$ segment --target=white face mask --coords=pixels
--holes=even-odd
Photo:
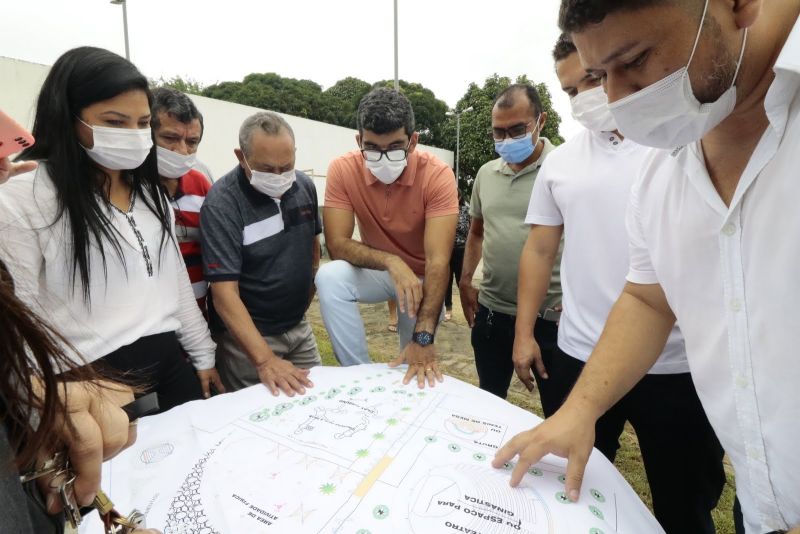
[[[170,179],[177,179],[183,176],[191,170],[196,163],[196,154],[183,155],[157,145],[158,170],[160,176]]]
[[[91,159],[99,165],[111,170],[129,170],[139,168],[148,156],[153,145],[151,128],[117,128],[93,126],[78,118],[81,122],[93,131],[93,148],[83,147]]]
[[[626,137],[642,145],[659,148],[668,149],[679,147],[701,139],[731,113],[736,103],[736,92],[735,83],[745,48],[747,33],[745,28],[739,57],[731,86],[714,102],[702,104],[697,100],[692,89],[688,71],[696,49],[703,26],[708,6],[707,0],[691,54],[687,65],[659,81],[609,105],[611,111],[621,133]]]
[[[607,96],[602,86],[601,86],[579,93],[570,99],[570,103],[572,112],[572,117],[590,131],[600,132],[605,131],[613,131],[617,129],[616,123],[613,116],[610,111],[608,105]]]
[[[292,185],[296,180],[296,173],[294,169],[278,174],[252,170],[247,161],[243,156],[246,165],[250,171],[251,175],[250,183],[252,187],[261,193],[276,199],[282,197],[283,194],[290,189]]]
[[[395,182],[403,172],[407,165],[407,158],[400,161],[390,161],[384,156],[379,161],[375,162],[365,160],[365,165],[376,178],[383,183],[388,185]]]

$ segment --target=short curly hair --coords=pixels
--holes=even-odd
[[[676,0],[562,0],[559,12],[558,25],[562,31],[568,33],[579,32],[588,25],[600,23],[605,17],[614,12],[635,10],[640,8],[669,3]]]
[[[553,58],[555,62],[561,61],[577,51],[576,47],[567,33],[563,32],[559,37],[552,52]]]
[[[412,106],[408,98],[400,92],[384,87],[374,89],[362,98],[359,104],[357,115],[357,129],[361,135],[366,129],[378,135],[394,132],[402,127],[409,137],[413,134],[415,126],[415,118]]]

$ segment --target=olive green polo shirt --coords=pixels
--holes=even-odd
[[[470,208],[470,217],[483,219],[484,231],[482,252],[483,262],[483,275],[478,299],[479,303],[492,310],[516,316],[518,276],[520,256],[530,230],[525,220],[534,182],[547,155],[555,148],[548,139],[544,138],[544,149],[537,160],[516,173],[500,158],[487,162],[478,171],[473,187]],[[550,308],[561,303],[560,269],[561,253],[560,249],[555,262],[550,286],[542,308]]]

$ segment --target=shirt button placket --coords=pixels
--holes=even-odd
[[[743,439],[743,452],[747,462],[750,479],[750,491],[755,499],[762,518],[773,518],[777,512],[777,505],[773,489],[769,479],[769,469],[766,460],[757,403],[749,351],[750,342],[747,323],[741,236],[741,205],[733,208],[720,232],[719,240],[727,305],[727,326],[731,350],[732,378],[736,387],[734,391],[737,416]]]

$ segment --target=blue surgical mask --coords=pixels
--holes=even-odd
[[[530,157],[539,141],[538,134],[538,119],[531,133],[527,134],[523,137],[518,139],[507,138],[500,141],[495,141],[495,150],[506,163],[515,164],[521,163]],[[534,142],[534,135],[536,136]]]

